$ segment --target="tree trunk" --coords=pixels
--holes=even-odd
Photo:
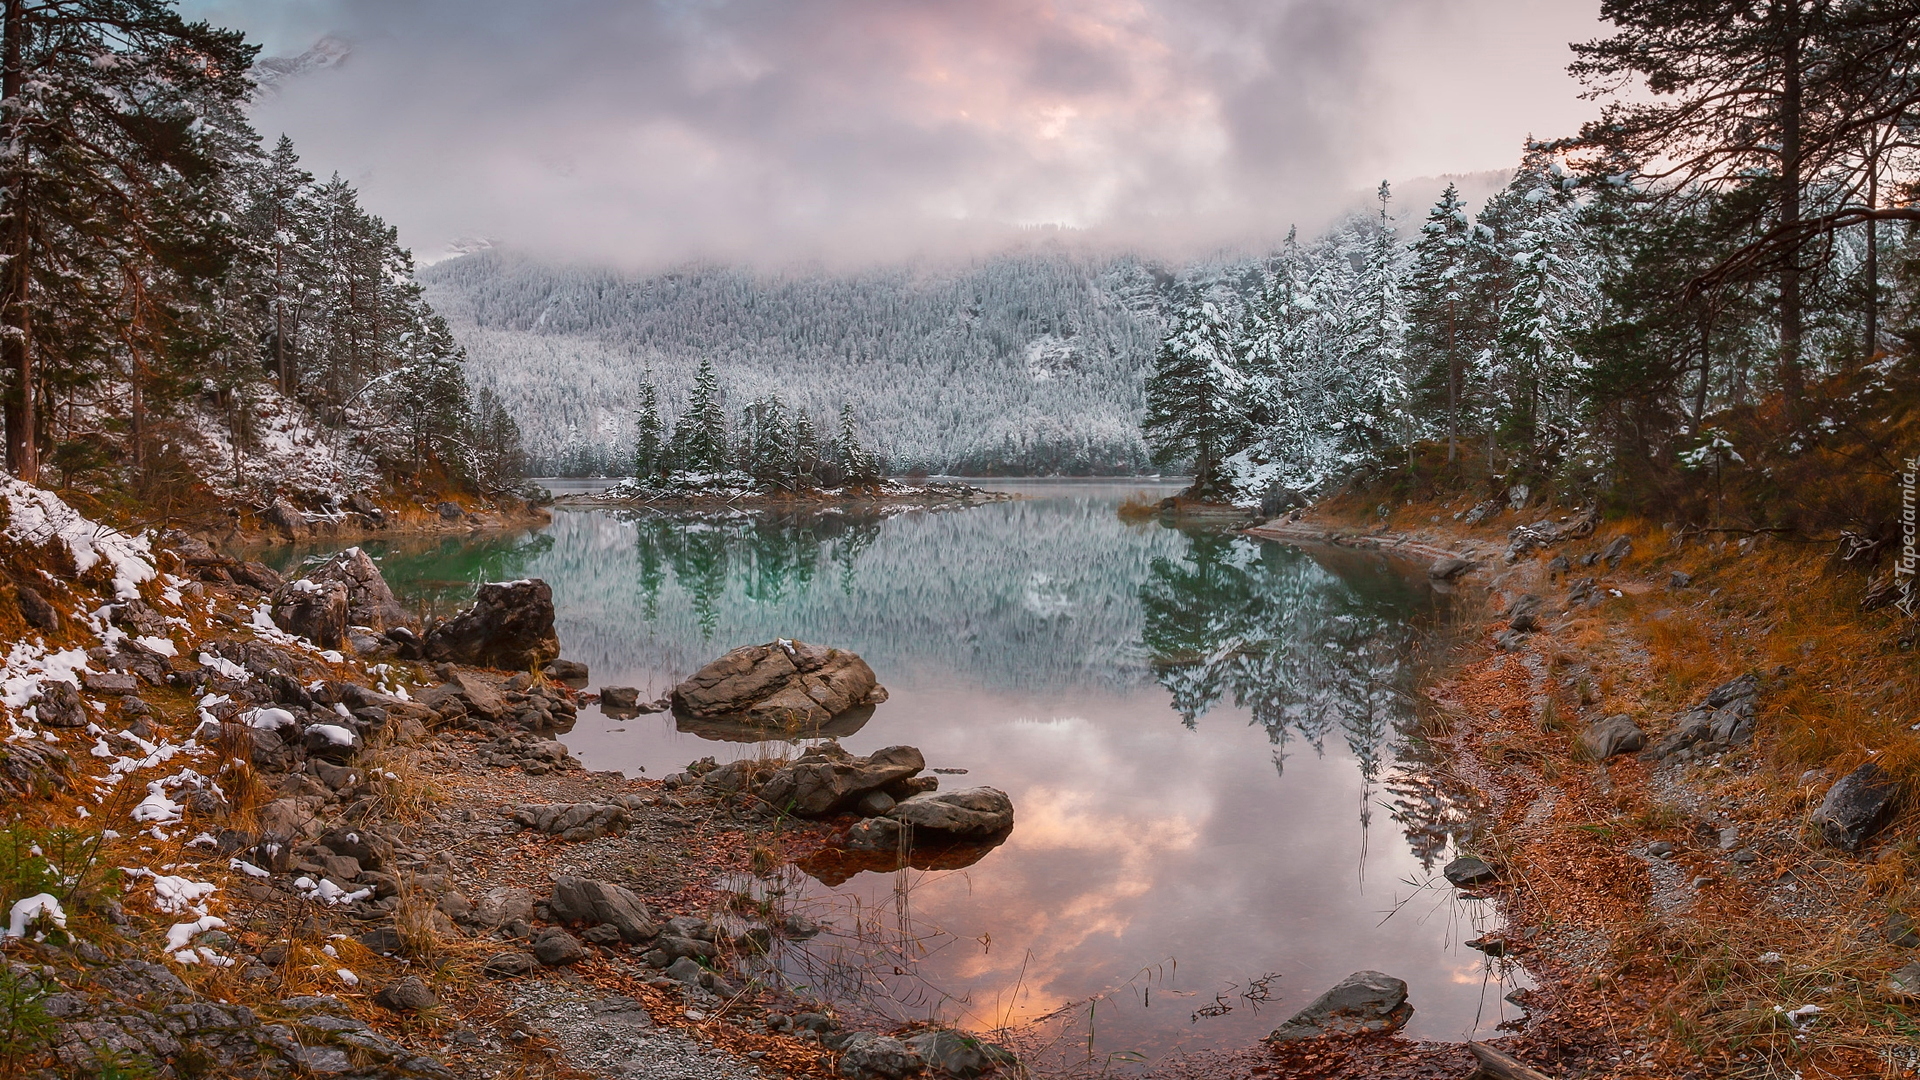
[[[1783,0],[1782,10],[1783,78],[1781,101],[1781,197],[1779,224],[1784,230],[1799,222],[1801,202],[1802,101],[1800,0]],[[1780,339],[1779,380],[1789,416],[1799,417],[1804,391],[1801,363],[1803,327],[1799,248],[1790,249],[1780,275]]]
[[[13,380],[4,406],[7,434],[7,467],[25,483],[38,483],[39,468],[36,423],[36,373],[34,369],[29,305],[31,230],[27,204],[30,167],[21,148],[10,160],[13,174],[5,179],[5,195],[11,202],[3,244],[6,263],[0,274],[0,360]],[[24,50],[27,25],[24,0],[6,0],[0,22],[0,98],[17,103],[24,90]],[[23,112],[17,108],[9,113],[8,139],[16,148],[21,146]]]
[[[1864,362],[1872,362],[1878,352],[1878,292],[1877,221],[1870,217],[1866,223],[1867,250],[1863,269],[1866,280]],[[1867,205],[1870,210],[1877,209],[1877,193],[1879,149],[1876,143],[1869,156],[1868,194]]]
[[[1459,429],[1459,365],[1457,353],[1457,336],[1456,301],[1448,300],[1448,347],[1447,351],[1449,427],[1448,432],[1448,463],[1451,467],[1456,461]]]
[[[1693,427],[1696,435],[1703,424],[1711,370],[1710,325],[1703,320],[1701,325],[1700,344],[1700,367],[1698,384],[1696,388],[1693,415]]]

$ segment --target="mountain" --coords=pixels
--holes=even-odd
[[[1046,246],[953,266],[903,266],[841,272],[695,266],[647,275],[551,264],[497,247],[473,251],[421,270],[419,279],[467,352],[469,379],[497,394],[521,428],[536,470],[548,474],[622,473],[631,454],[634,402],[650,370],[671,412],[677,410],[703,356],[715,363],[731,416],[768,393],[809,412],[823,433],[833,429],[842,404],[852,404],[863,444],[878,447],[895,468],[971,474],[1123,474],[1147,471],[1147,455],[1139,435],[1143,379],[1158,343],[1165,271],[1132,256],[1099,256]]]

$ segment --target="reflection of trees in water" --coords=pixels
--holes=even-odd
[[[824,568],[838,567],[843,589],[850,586],[853,563],[878,538],[883,520],[879,514],[832,513],[675,515],[650,512],[621,512],[619,518],[633,527],[640,571],[639,580],[647,619],[656,617],[667,569],[689,598],[704,639],[710,640],[718,627],[729,582],[739,582],[747,599],[755,603],[775,604],[806,594]]]
[[[521,578],[529,565],[554,547],[551,534],[518,532],[392,541],[371,538],[357,544],[376,560],[387,583],[409,606],[444,615],[471,603],[478,583]],[[294,575],[352,545],[341,541],[312,541],[296,545],[282,545],[250,553],[283,574]]]
[[[1300,739],[1318,755],[1330,734],[1339,732],[1364,780],[1360,816],[1363,827],[1370,823],[1372,798],[1385,770],[1392,817],[1406,831],[1412,850],[1430,866],[1460,823],[1457,803],[1434,789],[1417,766],[1426,749],[1415,736],[1413,653],[1421,630],[1416,621],[1420,599],[1413,586],[1388,573],[1338,575],[1299,549],[1230,534],[1195,532],[1184,559],[1157,558],[1140,593],[1144,616],[1143,641],[1183,723],[1190,727],[1223,699],[1249,711],[1274,744],[1276,769],[1283,769],[1289,743]]]

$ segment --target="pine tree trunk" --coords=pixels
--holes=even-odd
[[[1693,411],[1693,427],[1697,434],[1703,422],[1711,372],[1710,325],[1703,320],[1701,325],[1700,346],[1700,369]]]
[[[1863,269],[1866,282],[1864,347],[1863,361],[1872,362],[1878,351],[1878,294],[1877,221],[1870,217],[1866,223],[1867,250]],[[1878,164],[1879,150],[1877,144],[1870,154],[1867,203],[1869,211],[1877,209]]]
[[[1781,205],[1778,224],[1784,229],[1795,227],[1800,219],[1801,193],[1802,105],[1800,0],[1784,0],[1782,25],[1784,74],[1781,101]],[[1780,277],[1780,341],[1779,374],[1789,416],[1798,417],[1804,392],[1801,362],[1803,323],[1799,246],[1790,246]]]
[[[1447,352],[1449,425],[1448,432],[1448,463],[1451,467],[1456,461],[1459,430],[1459,367],[1457,351],[1457,336],[1456,301],[1448,300],[1448,348]]]
[[[31,228],[27,204],[30,167],[23,150],[17,150],[11,160],[13,175],[6,179],[6,196],[11,201],[4,244],[5,268],[0,273],[0,361],[13,378],[4,409],[7,431],[7,466],[21,481],[38,483],[39,468],[36,423],[36,379],[31,338],[30,297]],[[0,16],[0,98],[17,103],[24,90],[24,48],[27,29],[25,0],[5,0],[4,16]],[[22,112],[11,111],[8,139],[16,148],[21,146]]]

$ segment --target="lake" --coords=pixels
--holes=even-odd
[[[1012,795],[1017,823],[1009,839],[963,868],[854,873],[786,868],[772,885],[833,929],[774,958],[780,976],[823,996],[907,1019],[935,1017],[981,1030],[1045,1020],[1094,1056],[1124,1063],[1185,1049],[1247,1045],[1349,972],[1375,968],[1410,983],[1411,1036],[1463,1040],[1520,1014],[1501,998],[1525,977],[1463,944],[1496,924],[1491,908],[1435,882],[1471,815],[1426,777],[1411,695],[1422,649],[1445,626],[1446,607],[1420,574],[1356,552],[1306,550],[1214,529],[1123,522],[1115,511],[1127,496],[1171,493],[1149,482],[1039,481],[1002,484],[1025,499],[964,509],[755,515],[563,509],[538,533],[372,550],[397,593],[446,611],[482,580],[539,576],[552,584],[564,656],[589,664],[595,685],[634,685],[650,700],[726,649],[785,636],[857,651],[892,695],[842,746],[858,754],[901,742],[920,747],[946,787],[993,785]],[[659,714],[616,720],[587,707],[565,742],[588,767],[661,777],[707,755],[722,761],[771,752],[767,746],[710,740]]]

